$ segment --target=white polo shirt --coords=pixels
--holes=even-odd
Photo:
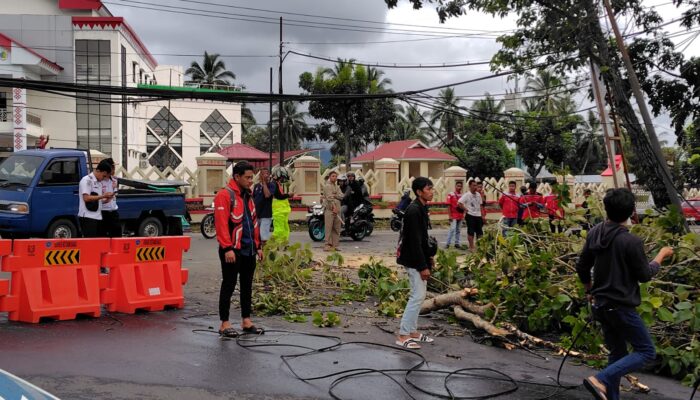
[[[90,173],[90,174],[82,178],[79,185],[79,210],[78,215],[79,217],[88,218],[96,220],[102,220],[102,201],[98,201],[98,207],[97,211],[91,211],[87,209],[83,196],[84,194],[91,195],[96,195],[92,193],[103,195],[103,187],[101,183],[94,175],[94,173]]]
[[[482,196],[478,192],[472,193],[468,191],[459,199],[459,203],[463,204],[467,210],[467,214],[476,217],[482,217],[481,210],[482,200]]]
[[[112,178],[107,178],[101,181],[103,192],[101,193],[115,193],[118,189],[118,185],[117,178],[111,177]],[[102,203],[102,211],[117,211],[118,207],[116,197],[113,197],[110,201],[106,203]]]

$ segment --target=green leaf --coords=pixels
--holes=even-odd
[[[661,308],[657,311],[657,315],[660,320],[664,322],[673,322],[674,320],[674,316],[672,312],[666,308]]]
[[[683,302],[675,304],[675,308],[678,310],[689,310],[694,307],[693,306],[690,302]]]
[[[663,299],[659,297],[652,297],[649,301],[654,308],[657,309],[662,306],[663,302]]]

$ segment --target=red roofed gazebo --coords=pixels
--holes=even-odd
[[[246,161],[252,165],[257,169],[269,166],[269,161],[270,157],[269,153],[264,152],[253,147],[242,143],[237,143],[224,148],[217,153],[225,157],[226,157],[229,162],[237,162]],[[285,162],[297,156],[319,150],[316,149],[306,149],[302,150],[285,151],[284,155]],[[278,158],[279,153],[273,153],[273,166],[279,165]]]
[[[457,160],[457,158],[441,151],[430,147],[419,140],[405,140],[386,143],[381,145],[374,150],[359,156],[353,159],[351,163],[358,164],[362,164],[363,172],[374,168],[374,163],[381,159],[393,159],[400,163],[400,178],[422,176],[437,178],[442,176],[446,165]]]

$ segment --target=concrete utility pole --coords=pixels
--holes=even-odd
[[[269,104],[269,120],[268,124],[269,146],[269,168],[271,173],[273,165],[273,159],[274,145],[272,129],[273,108],[272,101]],[[274,68],[270,67],[270,75],[269,80],[270,86],[270,94],[273,94],[273,69]]]
[[[284,152],[285,146],[283,120],[284,120],[283,101],[278,101],[278,124],[279,146],[279,163],[280,167],[284,167]],[[283,72],[282,68],[283,62],[283,18],[280,16],[279,35],[280,33],[279,46],[279,70],[278,74],[279,88],[279,94],[283,95]]]
[[[628,52],[616,21],[614,13],[609,0],[603,0],[604,5],[613,30],[615,35],[616,42],[622,56],[628,74],[629,82],[640,112],[642,116],[653,153],[661,169],[660,177],[669,196],[672,205],[677,206],[681,211],[681,204],[679,195],[671,180],[671,175],[662,153],[661,149],[645,99],[641,90],[641,86],[628,53]],[[688,230],[687,221],[684,227]]]
[[[603,129],[605,146],[609,164],[611,167],[614,188],[619,188],[620,186],[618,181],[617,170],[615,160],[615,151],[610,139],[610,135],[608,123],[608,118],[600,86],[599,75],[599,69],[595,63],[591,59],[591,80],[593,88],[593,92],[600,117],[601,125]]]

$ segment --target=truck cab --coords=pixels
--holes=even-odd
[[[50,150],[31,150],[16,152],[0,163],[0,235],[4,238],[42,237],[57,238],[68,238],[79,237],[78,209],[79,183],[84,176],[90,173],[87,151],[52,149]],[[185,215],[184,193],[162,193],[141,190],[132,192],[126,191],[118,200],[122,223],[128,231],[145,236],[159,236],[165,234],[181,234],[182,228],[178,229],[170,224],[179,224],[179,215]]]

